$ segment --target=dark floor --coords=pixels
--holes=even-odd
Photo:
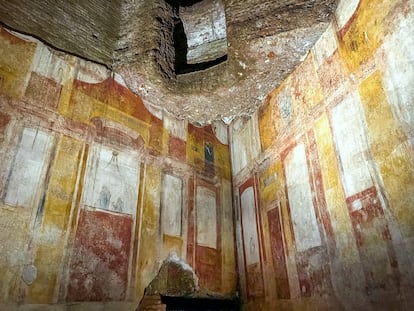
[[[236,311],[240,310],[239,302],[235,300],[209,299],[199,299],[176,297],[162,296],[162,303],[166,304],[167,308],[165,309],[168,311]]]

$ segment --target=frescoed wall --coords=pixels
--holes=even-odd
[[[30,37],[0,27],[0,310],[18,310],[23,306],[61,310],[69,306],[74,310],[133,310],[167,257],[178,258],[192,269],[198,277],[198,294],[222,297],[241,297],[244,310],[414,310],[414,99],[414,2],[402,0],[340,0],[334,20],[297,69],[269,94],[263,105],[250,117],[237,118],[228,126],[221,122],[201,127],[177,119],[167,112],[151,108],[123,85],[122,77],[101,66],[52,49]]]
[[[408,33],[414,25],[414,9],[412,1],[387,1],[354,0],[339,2],[336,17],[302,63],[279,87],[269,94],[265,104],[249,119],[237,119],[230,126],[230,134],[236,216],[236,232],[241,290],[246,310],[390,310],[394,309],[409,310],[414,307],[414,265],[412,259],[414,255],[414,164],[413,135],[414,71],[413,36]],[[252,291],[261,281],[251,277],[252,257],[259,266],[263,279],[263,294],[252,295]],[[249,191],[258,197],[254,206],[247,198],[246,182],[252,187]],[[252,245],[260,251],[260,256],[252,256]]]
[[[175,118],[166,112],[147,109],[142,100],[123,85],[122,78],[103,67],[51,49],[35,39],[0,28],[0,147],[2,159],[0,163],[0,309],[12,310],[20,305],[75,305],[85,309],[102,308],[135,309],[146,288],[156,276],[164,260],[173,252],[196,272],[200,293],[230,297],[235,294],[237,281],[231,197],[230,159],[226,124],[218,122],[206,127],[197,127]]]

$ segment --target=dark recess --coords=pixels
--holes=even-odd
[[[179,6],[184,7],[191,6],[202,1],[198,0],[166,0],[166,2],[172,6],[174,10],[175,15],[174,20],[174,24],[173,41],[175,53],[175,65],[174,63],[175,72],[177,75],[200,71],[204,70],[217,65],[226,61],[227,61],[227,55],[223,56],[211,61],[198,63],[194,64],[188,64],[186,57],[188,48],[187,39],[182,21],[179,16]]]
[[[161,300],[163,304],[166,304],[166,310],[169,311],[236,311],[240,310],[240,306],[238,300],[222,299],[217,299],[195,298],[172,297],[168,296],[161,296]]]

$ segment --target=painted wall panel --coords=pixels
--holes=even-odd
[[[168,235],[175,236],[181,236],[182,232],[182,212],[183,202],[182,198],[183,194],[183,184],[181,179],[175,176],[167,174],[163,174],[163,182],[162,187],[163,191],[162,198],[162,227],[163,233]]]
[[[223,282],[222,291],[225,293],[230,294],[237,286],[236,261],[235,254],[235,245],[233,209],[231,187],[231,182],[226,181],[222,183],[222,192],[221,217],[221,239],[222,243],[221,247],[222,255],[222,274]]]
[[[216,197],[216,193],[210,189],[202,186],[197,186],[196,193],[196,211],[197,219],[196,224],[197,244],[200,245],[210,247],[215,249],[217,246],[217,214]]]
[[[300,143],[288,154],[284,162],[289,202],[292,220],[295,236],[296,246],[298,251],[303,251],[321,245],[321,239],[317,222],[312,198],[312,194],[309,182],[309,175],[304,143]]]
[[[117,215],[102,211],[93,211],[81,210],[70,267],[70,282],[68,286],[67,301],[106,301],[111,300],[115,301],[125,299],[126,292],[128,284],[128,266],[130,251],[132,228],[132,217],[129,215]]]
[[[233,172],[233,174],[237,174],[241,170],[247,166],[259,153],[261,148],[260,144],[258,119],[257,113],[246,119],[239,119],[232,123],[232,128],[231,157]]]
[[[1,241],[0,250],[0,303],[17,301],[19,296],[19,290],[21,282],[21,274],[24,266],[30,264],[32,259],[31,254],[27,248],[29,238],[28,233],[31,223],[31,211],[28,209],[8,209],[1,205],[0,206],[0,237]]]
[[[2,27],[0,31],[0,92],[19,99],[24,93],[30,74],[33,60],[36,50],[36,43],[24,40],[16,35],[18,34],[8,31]]]
[[[354,17],[351,20],[348,25],[339,31],[340,50],[344,61],[347,65],[350,72],[355,72],[362,65],[366,63],[374,56],[374,52],[379,48],[387,31],[387,15],[399,4],[398,1],[388,0],[373,1],[369,0],[361,0]]]
[[[286,299],[290,298],[289,282],[287,268],[286,264],[285,249],[283,233],[281,223],[280,211],[280,207],[276,205],[276,207],[268,211],[268,216],[272,256],[275,273],[277,297],[281,299]]]
[[[361,99],[364,112],[367,117],[367,129],[369,136],[369,140],[371,147],[372,156],[377,166],[393,215],[400,225],[400,229],[404,237],[414,237],[414,215],[413,211],[414,193],[414,164],[412,154],[405,144],[406,137],[399,129],[392,112],[392,108],[388,102],[383,87],[381,72],[375,71],[359,85],[359,91],[361,95]]]
[[[161,224],[160,215],[162,175],[161,166],[152,163],[145,165],[145,171],[141,182],[143,189],[143,194],[140,216],[141,227],[137,237],[139,245],[138,252],[138,262],[135,271],[136,277],[135,292],[138,297],[142,296],[145,289],[158,273],[159,265],[153,258],[158,258],[160,252],[159,248],[163,245],[161,240],[159,224]],[[164,258],[160,258],[162,261]]]
[[[339,104],[332,109],[332,126],[338,153],[340,159],[343,172],[343,180],[345,191],[347,197],[354,195],[372,186],[373,184],[367,161],[366,155],[368,150],[362,121],[358,107],[360,104],[359,97],[348,96]],[[355,209],[361,208],[354,205]]]
[[[319,68],[324,62],[328,58],[337,50],[338,46],[334,27],[331,23],[325,32],[321,36],[315,44],[313,48],[313,55],[315,63],[316,68]],[[349,4],[351,1],[340,1]]]
[[[44,181],[46,168],[52,141],[51,135],[46,132],[37,129],[29,128],[24,128],[21,137],[18,148],[11,171],[4,200],[6,204],[15,206],[32,207],[37,203],[36,201],[40,199],[39,194],[39,189]]]
[[[256,212],[255,209],[256,207],[254,191],[253,187],[249,187],[242,192],[240,201],[241,203],[242,218],[243,226],[242,224],[243,233],[244,245],[246,261],[246,266],[260,262],[259,240],[257,230]]]
[[[37,278],[28,289],[27,296],[27,300],[33,303],[53,303],[56,299],[56,295],[61,275],[66,273],[62,269],[66,245],[66,234],[71,229],[72,202],[75,191],[76,183],[81,157],[83,145],[81,142],[66,136],[61,136],[58,142],[55,155],[49,179],[48,191],[45,198],[42,223],[36,234],[34,241],[36,245],[34,258],[34,264],[37,269]]]
[[[266,104],[261,107],[259,111],[259,127],[262,151],[263,151],[269,148],[277,137],[277,133],[275,128],[273,100],[269,99]]]
[[[411,86],[414,85],[414,51],[412,48],[414,45],[414,39],[411,32],[414,27],[414,12],[410,12],[406,19],[401,19],[395,32],[390,35],[384,43],[383,48],[385,55],[385,67],[383,81],[385,90],[388,100],[392,106],[392,110],[395,117],[402,125],[413,150],[414,148],[414,88]]]
[[[353,15],[357,8],[359,4],[360,0],[340,0],[338,4],[338,7],[336,11],[336,16],[337,20],[338,28],[341,29],[347,24]]]
[[[136,212],[138,193],[139,175],[139,162],[138,155],[133,152],[121,152],[98,145],[93,145],[90,150],[91,154],[89,158],[86,175],[85,188],[83,196],[83,203],[88,206],[106,210],[134,215]]]

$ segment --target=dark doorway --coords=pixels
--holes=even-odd
[[[239,302],[237,300],[223,299],[217,299],[195,298],[172,297],[168,296],[161,296],[161,300],[163,304],[166,304],[166,310],[169,311],[236,311],[240,310]]]

